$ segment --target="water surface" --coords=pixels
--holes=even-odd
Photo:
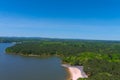
[[[60,59],[55,57],[49,58],[43,58],[29,57],[25,57],[17,55],[6,54],[5,51],[6,48],[13,45],[14,44],[8,43],[0,43],[0,80],[66,80],[66,73],[64,68],[62,67],[61,66]]]

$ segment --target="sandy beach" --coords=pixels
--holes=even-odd
[[[83,70],[83,66],[72,66],[64,64],[62,66],[66,68],[67,68],[70,73],[70,78],[67,80],[76,80],[80,78],[88,78],[88,77]]]

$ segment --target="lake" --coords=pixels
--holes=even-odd
[[[20,56],[18,55],[6,54],[5,51],[6,48],[13,45],[14,44],[8,43],[0,43],[0,80],[66,80],[67,73],[63,67],[61,65],[61,60],[59,58],[55,57],[47,58],[31,57]]]

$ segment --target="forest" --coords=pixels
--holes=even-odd
[[[120,78],[120,42],[118,41],[108,41],[90,40],[58,40],[60,39],[54,40],[48,39],[46,40],[41,40],[33,41],[35,40],[29,41],[21,41],[21,43],[16,43],[14,46],[10,47],[7,48],[6,51],[8,54],[14,54],[30,56],[28,55],[48,56],[56,56],[62,59],[63,63],[65,63],[73,65],[80,65],[84,66],[84,70],[87,74],[90,77],[86,79],[78,79],[81,80],[119,80]]]

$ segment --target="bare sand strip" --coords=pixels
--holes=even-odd
[[[70,73],[70,77],[69,80],[76,80],[80,78],[88,78],[88,77],[83,70],[83,66],[72,66],[64,64],[62,66],[68,69]]]

